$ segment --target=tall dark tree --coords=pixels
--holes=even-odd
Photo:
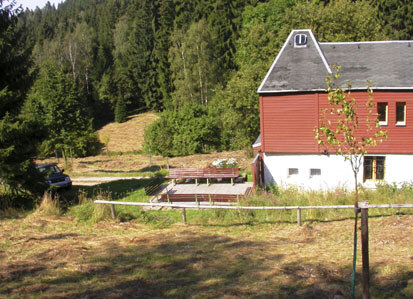
[[[160,1],[158,22],[159,22],[155,35],[154,50],[154,54],[156,62],[156,68],[157,80],[162,98],[162,102],[158,104],[154,107],[157,111],[167,106],[170,101],[173,88],[170,65],[168,58],[168,53],[171,46],[170,37],[173,31],[174,15],[174,4],[172,0],[164,0]]]
[[[413,2],[409,0],[373,0],[371,1],[377,8],[377,14],[379,18],[383,23],[385,32],[387,36],[393,39],[402,40],[409,40],[413,39]]]
[[[9,5],[6,1],[0,1],[0,115],[0,181],[4,188],[11,190],[15,195],[21,192],[36,192],[41,190],[41,181],[35,169],[33,159],[36,152],[36,142],[41,134],[36,122],[27,121],[18,116],[31,81],[31,78],[28,71],[30,67],[29,52],[25,47],[21,38],[21,33],[16,28],[18,10],[13,9],[13,3]],[[0,204],[4,204],[1,196],[0,198]]]

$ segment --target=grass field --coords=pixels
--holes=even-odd
[[[58,298],[122,298],[128,296],[142,298],[211,298],[215,297],[232,298],[348,298],[350,293],[353,235],[352,211],[337,211],[303,212],[304,226],[296,226],[296,212],[275,211],[259,213],[191,210],[187,212],[188,225],[182,225],[180,210],[148,211],[133,207],[118,207],[118,220],[111,220],[109,208],[95,205],[87,198],[133,201],[148,201],[143,191],[145,180],[127,180],[88,187],[75,187],[69,192],[61,193],[61,212],[45,207],[26,213],[0,212],[0,297],[9,298],[33,297]],[[413,212],[409,210],[372,210],[369,218],[371,286],[372,298],[413,298]],[[255,204],[284,205],[289,198],[292,204],[322,204],[333,196],[343,205],[352,198],[341,191],[321,197],[310,193],[301,194],[293,190],[282,190],[278,195],[261,196],[241,204]],[[386,199],[411,203],[411,189],[397,190],[387,187],[378,192],[362,191],[361,197],[375,203]],[[357,295],[361,295],[361,258],[359,247],[358,260]]]
[[[245,224],[231,225],[208,224],[202,225],[189,225],[175,224],[161,229],[134,221],[122,222],[106,221],[93,225],[77,221],[69,217],[46,217],[35,213],[23,217],[0,219],[0,297],[9,298],[34,297],[63,298],[111,298],[132,297],[211,298],[215,297],[234,298],[257,297],[288,298],[336,298],[348,298],[350,290],[353,220],[312,223],[301,226],[283,223],[256,225]],[[411,298],[413,294],[413,240],[412,215],[370,218],[370,261],[372,277],[372,298]],[[356,291],[360,294],[360,277]],[[360,252],[357,272],[360,273]]]

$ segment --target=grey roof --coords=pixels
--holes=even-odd
[[[293,30],[290,34],[258,90],[258,93],[296,92],[313,91],[324,91],[326,87],[325,78],[331,71],[333,65],[341,65],[340,75],[343,83],[349,80],[353,89],[366,89],[368,79],[372,82],[372,88],[387,90],[409,89],[413,90],[413,41],[394,41],[360,42],[318,43],[311,31],[312,30]],[[294,47],[294,36],[301,33],[306,34],[308,41],[306,47]]]

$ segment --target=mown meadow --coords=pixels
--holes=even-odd
[[[35,210],[24,213],[12,210],[1,212],[0,219],[0,297],[14,298],[31,297],[99,298],[104,297],[118,298],[128,296],[136,297],[207,298],[217,297],[234,298],[245,297],[308,298],[346,298],[350,296],[350,285],[354,220],[351,210],[303,211],[304,226],[297,226],[295,212],[282,211],[260,212],[187,210],[188,225],[182,224],[181,213],[175,210],[144,210],[134,207],[117,207],[118,219],[111,219],[109,208],[93,204],[93,199],[107,199],[127,201],[148,201],[143,189],[144,181],[128,180],[89,187],[75,187],[69,192],[61,193],[59,199],[50,195],[45,197]],[[373,298],[409,298],[413,296],[413,210],[370,210],[370,248],[371,294]],[[293,205],[352,204],[351,193],[340,190],[324,194],[288,189],[266,194],[258,194],[239,204],[246,205]],[[370,203],[411,202],[413,189],[409,186],[399,189],[384,185],[379,191],[362,190],[360,199],[368,199]],[[357,276],[356,293],[361,296],[361,278]],[[357,272],[361,274],[361,257],[359,251]]]

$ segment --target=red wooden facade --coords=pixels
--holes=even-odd
[[[273,153],[306,153],[310,154],[321,153],[325,148],[319,147],[315,139],[314,128],[319,127],[320,117],[323,109],[329,108],[327,93],[307,93],[309,94],[270,95],[260,96],[260,104],[261,148],[262,152]],[[376,147],[370,147],[367,153],[378,154],[413,154],[413,92],[382,92],[373,92],[373,103],[383,102],[388,103],[387,125],[381,128],[387,131],[388,139],[382,143],[378,143]],[[366,117],[365,105],[369,95],[365,92],[352,92],[351,96],[357,100],[359,121],[363,121]],[[396,102],[401,102],[406,103],[405,125],[396,125]]]

